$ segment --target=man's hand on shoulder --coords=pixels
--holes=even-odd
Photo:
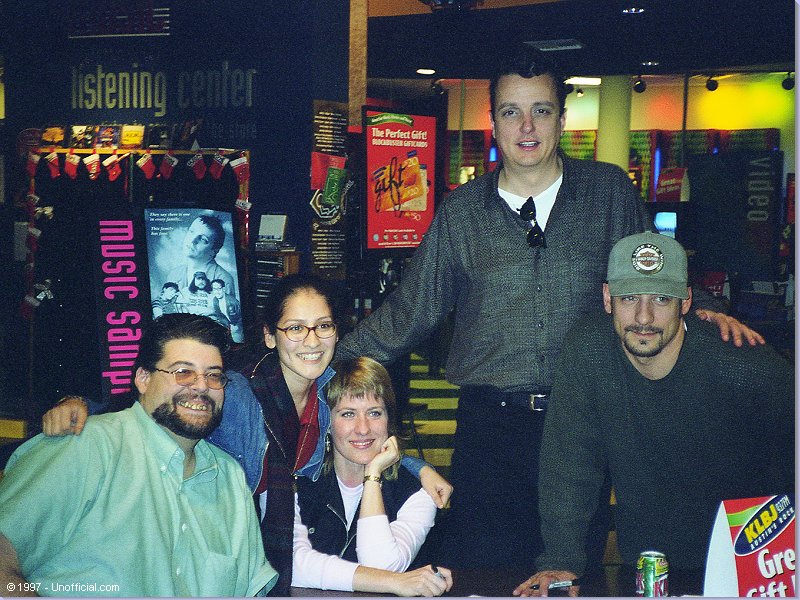
[[[48,436],[63,436],[72,434],[79,435],[82,431],[88,416],[88,407],[85,401],[79,396],[65,396],[52,408],[44,415],[42,422],[42,429],[44,434]]]
[[[533,596],[548,596],[548,587],[552,584],[558,582],[574,581],[578,577],[573,573],[568,571],[550,570],[546,570],[538,572],[529,578],[513,590],[513,595],[526,597]],[[574,585],[566,588],[558,588],[563,591],[565,589],[570,597],[577,597],[579,594],[580,586]]]
[[[721,338],[727,342],[732,338],[735,346],[741,347],[746,339],[750,346],[762,345],[766,343],[763,336],[734,318],[723,313],[711,311],[706,309],[698,309],[696,312],[697,317],[703,320],[714,323],[719,327]]]

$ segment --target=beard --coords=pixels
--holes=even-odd
[[[656,333],[659,337],[655,344],[651,346],[644,345],[638,342],[628,340],[627,335],[623,337],[623,343],[628,352],[636,357],[645,358],[654,356],[660,353],[666,344],[665,343],[662,329],[647,327],[640,327],[630,326],[625,328],[625,332],[640,333]]]
[[[166,402],[157,407],[152,414],[153,419],[158,423],[177,435],[189,439],[202,439],[211,434],[222,421],[222,409],[218,407],[215,401],[205,394],[194,394],[185,392],[181,392],[173,396],[171,406]],[[209,419],[202,423],[194,423],[186,420],[177,413],[177,405],[178,401],[185,401],[196,399],[207,403],[210,407]]]

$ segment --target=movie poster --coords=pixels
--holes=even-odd
[[[226,212],[186,208],[145,209],[145,218],[153,318],[169,313],[182,312],[205,315],[215,319],[230,329],[233,342],[240,343],[244,341],[244,334],[231,214]]]
[[[434,213],[435,149],[436,121],[434,117],[403,114],[364,109],[367,168],[367,189],[366,224],[368,249],[391,248],[416,248],[430,225]]]

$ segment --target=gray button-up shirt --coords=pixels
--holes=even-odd
[[[446,367],[447,378],[456,385],[490,385],[510,392],[551,386],[554,362],[569,328],[582,314],[602,308],[602,289],[609,253],[615,241],[646,229],[646,212],[626,173],[621,168],[605,163],[572,159],[562,155],[565,173],[545,231],[547,248],[530,248],[525,241],[528,225],[496,192],[501,167],[454,190],[440,206],[430,227],[397,289],[389,295],[382,305],[337,345],[337,359],[366,354],[386,364],[425,341],[453,308],[454,332]]]

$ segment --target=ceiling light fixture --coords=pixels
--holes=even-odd
[[[578,88],[576,92],[576,96],[579,97],[579,98],[584,96],[584,91],[582,88]]]
[[[705,84],[706,89],[711,92],[715,91],[718,87],[719,85],[718,81],[714,80],[713,76],[709,76]]]
[[[661,63],[659,61],[651,60],[645,60],[647,61],[642,61],[641,64],[642,66],[649,67],[657,66]]]
[[[784,90],[792,90],[795,85],[795,81],[791,74],[793,72],[787,72],[786,78],[782,82],[781,84]]]
[[[436,69],[426,68],[420,68],[416,70],[416,74],[424,75],[428,76],[436,73]]]
[[[647,85],[640,75],[633,84],[633,88],[635,92],[639,93],[643,93],[646,89]]]
[[[602,84],[602,79],[598,77],[570,77],[564,82],[567,84],[587,86],[598,86]]]
[[[624,14],[640,14],[646,11],[643,7],[632,5],[622,8],[621,11]]]

